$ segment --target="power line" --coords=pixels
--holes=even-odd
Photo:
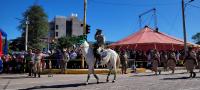
[[[191,4],[187,4],[189,5],[196,8],[200,8],[200,6],[195,5]]]
[[[95,4],[102,4],[106,5],[119,6],[125,6],[138,7],[151,6],[155,5],[158,6],[165,6],[176,5],[178,5],[176,4],[180,2],[167,3],[163,3],[153,4],[135,4],[125,3],[113,2],[103,1],[95,0],[91,0],[89,1]]]

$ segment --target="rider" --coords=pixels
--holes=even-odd
[[[99,61],[100,63],[101,57],[97,52],[97,48],[100,47],[104,48],[105,40],[105,38],[103,34],[102,35],[102,30],[98,29],[97,29],[96,33],[94,39],[95,37],[96,42],[94,46],[94,55],[98,62]]]
[[[102,35],[102,30],[98,29],[97,30],[97,31],[95,35],[95,40],[97,41],[97,45],[100,47],[103,47],[104,49],[105,39],[105,38],[103,34]]]

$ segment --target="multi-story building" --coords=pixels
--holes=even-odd
[[[83,35],[83,27],[81,25],[83,22],[82,21],[78,19],[76,14],[71,14],[73,15],[69,17],[61,16],[57,16],[50,22],[49,23],[49,27],[50,31],[49,29],[50,40],[58,39],[58,38],[66,36],[78,36]]]

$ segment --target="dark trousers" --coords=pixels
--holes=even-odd
[[[33,72],[33,63],[29,62],[28,65],[28,70],[29,76],[32,76]]]

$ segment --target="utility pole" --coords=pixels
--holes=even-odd
[[[84,15],[83,28],[83,35],[86,35],[86,17],[87,13],[86,15],[87,11],[87,0],[84,0]]]
[[[86,15],[87,11],[87,0],[84,0],[84,15],[83,28],[83,35],[87,35],[86,32],[86,17],[87,13]],[[84,58],[85,60],[84,56],[81,56],[81,68],[84,68]]]
[[[26,19],[26,25],[25,38],[25,51],[27,51],[28,45],[28,23],[29,25],[28,16]]]
[[[183,28],[184,42],[184,54],[186,57],[186,53],[188,49],[187,48],[187,38],[186,31],[185,18],[185,6],[190,3],[194,1],[195,0],[191,0],[185,4],[184,0],[182,0],[182,16],[183,24]]]
[[[184,0],[182,0],[182,16],[183,24],[183,28],[184,42],[184,55],[186,56],[187,49],[187,45],[185,44],[187,44],[186,33],[185,19],[185,5]]]

